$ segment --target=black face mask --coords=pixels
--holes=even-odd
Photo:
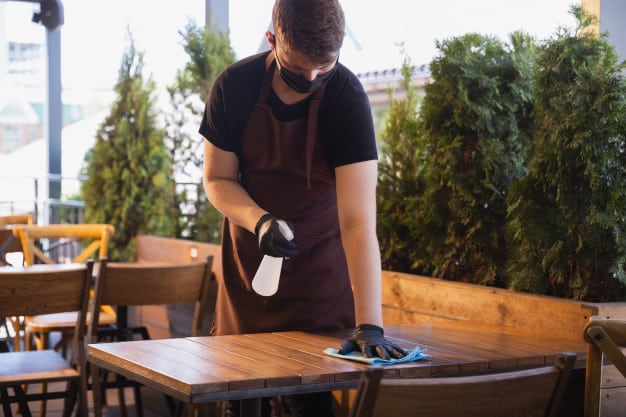
[[[282,79],[287,85],[298,93],[305,94],[313,92],[330,80],[336,71],[337,67],[337,62],[331,70],[318,76],[313,80],[308,80],[286,69],[280,62],[275,51],[276,62],[277,61],[279,65],[279,73]]]

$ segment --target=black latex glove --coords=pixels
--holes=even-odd
[[[406,351],[385,338],[383,329],[379,326],[368,324],[362,324],[357,327],[354,336],[344,342],[338,352],[340,354],[347,354],[353,351],[361,351],[362,355],[367,358],[378,357],[385,359],[398,359],[407,355]]]
[[[263,254],[275,257],[294,257],[298,254],[295,243],[289,239],[282,233],[277,218],[268,213],[260,217],[255,228],[255,233],[257,237],[260,249]],[[285,221],[290,230],[294,235],[294,227],[291,222]]]

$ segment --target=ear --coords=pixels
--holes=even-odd
[[[265,37],[267,42],[269,45],[271,50],[273,51],[275,48],[275,36],[272,32],[268,31],[265,32]]]

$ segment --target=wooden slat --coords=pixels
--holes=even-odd
[[[104,283],[100,295],[100,303],[114,305],[151,305],[171,303],[190,302],[198,300],[202,287],[205,282],[204,277],[207,264],[203,259],[203,262],[191,262],[179,264],[153,263],[106,262]]]
[[[469,372],[483,371],[488,369],[507,368],[519,366],[514,355],[504,350],[499,350],[491,344],[489,344],[479,334],[474,338],[469,337],[463,338],[457,337],[453,334],[449,333],[439,332],[433,329],[423,328],[416,340],[417,344],[428,348],[430,353],[433,350],[429,346],[440,349],[437,352],[438,357],[457,363],[459,367],[458,371],[453,370],[433,368],[433,375],[444,373]],[[539,359],[534,362],[543,364],[543,356]]]
[[[561,339],[579,340],[589,317],[597,313],[597,305],[558,298],[525,293],[471,284],[441,280],[433,278],[387,271],[383,271],[383,305],[386,325],[421,321],[452,320],[467,320],[488,324],[496,330],[511,331],[521,334]]]
[[[265,376],[266,380],[264,384],[268,387],[277,386],[298,385],[301,381],[300,374],[288,366],[278,366],[274,363],[277,360],[276,355],[258,350],[239,341],[224,337],[202,337],[198,338],[190,338],[192,341],[221,350],[229,357],[229,361],[238,366],[255,369]]]
[[[42,351],[14,352],[4,353],[0,354],[0,384],[7,384],[15,383],[24,384],[37,383],[43,381],[49,382],[71,378],[78,378],[79,374],[75,369],[70,366],[66,360],[55,351],[51,350],[44,350]]]
[[[609,417],[613,416],[617,417],[624,416],[626,401],[626,389],[622,388],[609,388],[601,390],[600,415]]]
[[[334,365],[337,361],[346,363],[340,359],[333,358],[329,358],[322,352],[326,348],[339,348],[342,342],[353,334],[352,330],[336,331],[336,335],[341,335],[342,337],[320,335],[303,332],[286,332],[274,333],[274,335],[290,339],[289,345],[297,346],[304,351],[331,361]],[[400,364],[386,368],[385,374],[391,376],[403,376],[422,377],[430,375],[431,365],[435,364],[438,367],[443,367],[449,364],[454,368],[450,372],[458,372],[458,363],[451,364],[448,360],[435,357],[433,359],[416,362],[409,364]],[[336,375],[334,380],[352,381],[355,377],[359,379],[361,370],[360,366],[358,371]],[[403,344],[404,341],[398,341],[399,346],[408,349],[416,348],[414,344]]]
[[[137,260],[140,262],[157,262],[180,263],[195,261],[203,259],[210,255],[213,256],[213,261],[212,270],[218,282],[222,276],[221,251],[221,246],[214,244],[187,240],[162,237],[151,235],[138,235],[135,240],[137,249]]]
[[[43,314],[78,310],[82,309],[81,300],[77,295],[82,293],[85,283],[85,267],[80,265],[73,265],[69,266],[53,266],[7,269],[8,276],[2,276],[3,284],[0,288],[0,316],[5,316]],[[24,298],[29,300],[27,307],[23,302]],[[46,292],[41,292],[40,287],[46,287]],[[20,274],[9,275],[12,271]]]
[[[172,339],[178,341],[177,347],[170,347],[161,340],[153,340],[113,343],[103,343],[88,345],[87,350],[89,361],[97,365],[130,378],[187,402],[191,402],[192,394],[197,391],[208,392],[228,391],[228,381],[222,377],[215,376],[205,371],[217,364],[214,358],[200,358],[195,354],[186,352],[188,348],[194,347],[198,344],[182,339]]]
[[[275,337],[265,338],[263,334],[246,335],[248,340],[245,342],[260,350],[271,353],[281,358],[277,365],[282,366],[289,366],[293,369],[297,370],[301,376],[301,384],[329,383],[335,381],[333,367],[334,364],[329,364],[327,359],[305,353],[297,349],[287,346]],[[348,367],[353,371],[361,365],[355,364],[340,364],[339,367],[344,370]]]

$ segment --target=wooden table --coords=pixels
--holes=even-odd
[[[171,339],[91,344],[87,348],[87,359],[92,364],[135,380],[189,404],[195,404],[224,400],[240,400],[279,395],[325,391],[344,390],[357,387],[361,371],[367,366],[361,363],[330,357],[322,353],[325,347],[337,347],[353,333],[349,330],[325,334],[313,334],[302,332],[286,332],[207,337],[194,337]],[[411,349],[418,345],[432,355],[431,359],[385,367],[386,373],[399,376],[426,377],[482,372],[497,369],[511,369],[551,363],[556,355],[564,351],[578,353],[578,364],[584,365],[586,346],[583,340],[577,341],[536,339],[485,328],[477,329],[466,323],[433,323],[387,327],[384,334],[406,349]]]

